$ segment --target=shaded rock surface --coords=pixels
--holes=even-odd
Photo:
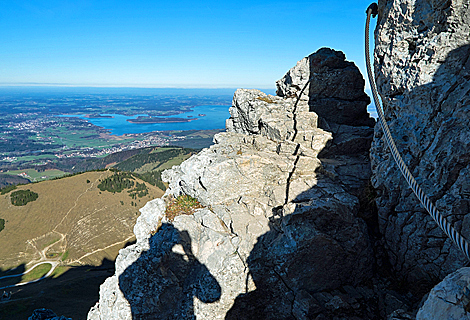
[[[72,320],[71,318],[67,318],[64,316],[57,316],[52,310],[43,308],[44,309],[38,309],[34,310],[33,314],[27,319],[29,320]]]
[[[418,182],[442,213],[465,238],[470,239],[470,201],[469,167],[470,159],[470,129],[468,125],[470,113],[470,5],[469,0],[439,1],[435,0],[380,0],[375,45],[375,73],[386,116],[392,135],[403,158]],[[448,274],[467,264],[464,256],[443,233],[421,205],[402,177],[383,140],[381,128],[377,125],[371,151],[373,184],[378,190],[379,222],[389,260],[396,276],[413,290],[422,295]]]
[[[373,133],[370,118],[363,117],[365,126],[358,125],[357,117],[348,118],[339,113],[336,121],[322,119],[323,127],[319,127],[319,116],[311,110],[309,102],[324,97],[311,89],[305,99],[300,94],[300,86],[295,91],[287,76],[278,82],[278,87],[289,88],[289,95],[271,96],[256,90],[236,90],[225,132],[216,135],[212,146],[162,174],[169,187],[163,198],[151,201],[143,208],[134,229],[138,243],[121,250],[116,262],[116,273],[101,286],[99,302],[89,312],[88,319],[380,319],[400,308],[408,311],[410,298],[391,289],[391,283],[378,275],[378,269],[382,269],[374,231],[374,209],[368,184],[371,173],[368,152]],[[165,209],[171,199],[183,194],[196,198],[204,207],[189,215],[180,215],[170,222],[165,215]],[[341,59],[347,72],[333,73],[346,82],[350,74],[355,79],[361,76],[357,67],[345,61],[343,53],[322,49],[304,60]],[[363,92],[355,96],[365,111],[366,106]],[[338,96],[348,96],[347,92],[337,92]]]

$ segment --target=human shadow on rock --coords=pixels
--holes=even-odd
[[[141,253],[139,258],[119,276],[119,286],[130,305],[133,319],[195,319],[193,301],[193,296],[205,303],[211,303],[219,300],[221,295],[221,288],[217,281],[210,273],[206,266],[198,261],[192,252],[190,235],[185,231],[180,231],[170,224],[163,224],[159,229],[149,240],[149,249]]]

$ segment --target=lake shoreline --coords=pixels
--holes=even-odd
[[[141,124],[148,124],[167,123],[183,123],[198,120],[198,118],[165,118],[143,117],[139,117],[135,119],[127,119],[126,121],[130,123]]]

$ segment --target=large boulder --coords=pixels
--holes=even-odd
[[[416,319],[421,320],[447,319],[464,320],[470,319],[470,268],[462,268],[444,278],[444,280],[434,287],[429,294],[423,305],[418,311]]]
[[[283,97],[299,97],[301,90],[305,88],[304,93],[300,98],[304,100],[308,101],[309,109],[317,114],[329,122],[354,126],[372,126],[376,123],[369,115],[366,108],[370,101],[370,99],[364,91],[365,81],[358,68],[353,62],[347,61],[343,52],[334,50],[329,48],[322,48],[298,62],[296,66],[288,71],[284,77],[276,82],[277,88],[277,95]]]
[[[392,135],[403,158],[418,182],[444,216],[465,238],[470,239],[470,185],[468,177],[470,170],[470,129],[468,122],[470,111],[470,0],[441,1],[437,0],[380,0],[378,22],[375,35],[375,72],[378,87],[384,106],[384,110]],[[384,236],[390,262],[398,278],[412,290],[423,293],[444,277],[467,263],[466,258],[429,216],[401,175],[384,141],[381,128],[377,124],[371,152],[373,184],[378,190],[378,200],[380,230]]]

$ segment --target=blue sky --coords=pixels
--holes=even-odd
[[[365,75],[364,48],[364,38],[365,10],[371,2],[362,0],[340,1],[241,1],[187,1],[181,0],[163,1],[135,0],[131,1],[59,0],[32,1],[28,0],[3,0],[0,12],[0,85],[21,84],[51,84],[81,86],[183,87],[197,88],[236,87],[270,89],[275,88],[275,81],[282,77],[299,60],[322,47],[330,47],[345,52],[348,60],[354,61]]]

